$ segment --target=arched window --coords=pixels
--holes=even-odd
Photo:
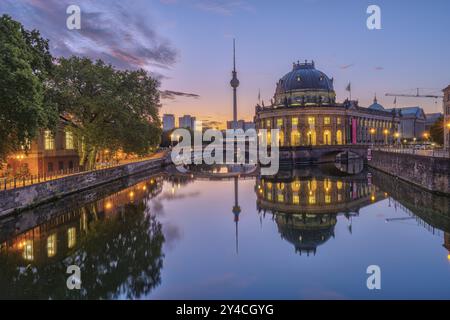
[[[330,145],[331,143],[331,134],[330,130],[325,130],[323,134],[323,143],[326,145]]]
[[[342,133],[342,131],[341,130],[337,130],[336,135],[336,143],[339,145],[343,144]]]
[[[300,134],[298,130],[292,130],[291,133],[291,146],[299,146],[300,144]]]
[[[284,133],[281,129],[279,132],[279,146],[284,146]]]
[[[316,144],[316,134],[315,130],[310,130],[310,132],[309,130],[307,134],[308,140],[308,145],[310,145],[315,146]]]

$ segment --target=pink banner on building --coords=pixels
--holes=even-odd
[[[356,144],[357,142],[357,121],[354,117],[352,120],[352,144]]]

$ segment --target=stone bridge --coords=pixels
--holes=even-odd
[[[356,159],[360,159],[367,160],[367,151],[369,147],[368,145],[325,145],[323,146],[310,146],[288,147],[280,147],[280,165],[305,165],[334,162],[340,158],[341,160]]]

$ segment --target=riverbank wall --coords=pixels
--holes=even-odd
[[[422,188],[437,194],[450,196],[450,158],[443,158],[409,154],[398,153],[373,150],[371,160],[367,162],[369,166]]]
[[[126,177],[147,171],[153,171],[166,165],[165,158],[159,158],[130,163],[114,167],[71,175],[57,179],[27,186],[21,188],[6,190],[0,192],[0,217],[12,214],[48,202],[70,195],[74,193],[80,192]]]

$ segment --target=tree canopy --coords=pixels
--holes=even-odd
[[[440,145],[443,145],[444,143],[444,117],[442,116],[431,126],[430,130],[430,134],[432,141]]]
[[[77,140],[81,157],[80,164],[91,168],[99,151],[105,149],[113,151],[121,150],[126,153],[134,153],[140,155],[148,153],[150,148],[159,145],[161,131],[159,115],[159,81],[149,76],[144,70],[128,71],[118,70],[100,60],[94,62],[87,58],[73,57],[69,58],[60,58],[57,63],[52,81],[52,98],[58,103],[59,108],[71,123],[70,128]]]
[[[5,161],[8,154],[15,152],[26,147],[31,140],[35,138],[40,128],[54,128],[58,118],[58,113],[55,105],[50,102],[46,88],[47,80],[53,71],[52,57],[49,51],[48,41],[41,37],[39,32],[35,30],[31,31],[26,30],[21,24],[7,15],[2,15],[0,19],[0,164]]]

